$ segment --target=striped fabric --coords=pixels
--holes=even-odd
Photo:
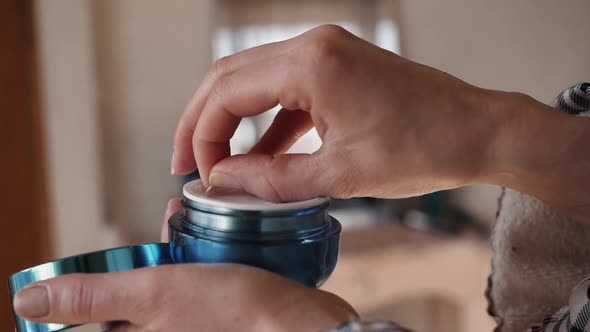
[[[565,91],[561,93],[557,99],[557,104],[559,108],[566,112],[570,114],[582,116],[590,116],[590,83],[580,83]]]
[[[555,314],[544,319],[541,326],[534,327],[529,331],[534,332],[585,332],[590,331],[590,299],[589,295],[590,287],[590,278],[587,278],[575,287],[570,298],[569,307],[565,307]]]

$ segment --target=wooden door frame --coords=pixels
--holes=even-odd
[[[0,88],[3,92],[0,102],[1,109],[0,126],[0,144],[3,161],[0,165],[0,182],[2,186],[0,197],[2,204],[2,227],[4,235],[0,240],[0,279],[5,280],[10,275],[17,271],[42,262],[50,258],[52,253],[48,208],[44,151],[42,142],[43,138],[38,86],[36,46],[32,0],[9,0],[0,2]],[[14,325],[7,287],[3,287],[0,293],[0,331],[13,331]]]

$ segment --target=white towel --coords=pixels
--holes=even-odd
[[[581,280],[590,275],[590,225],[577,223],[534,197],[506,188],[499,200],[497,220],[493,230],[491,243],[493,251],[492,273],[489,277],[487,295],[489,303],[488,312],[497,319],[498,325],[495,332],[522,332],[541,322],[545,316],[555,312],[567,304],[572,290]],[[583,83],[566,90],[559,95],[554,104],[556,108],[568,113],[579,116],[590,116],[590,84]]]

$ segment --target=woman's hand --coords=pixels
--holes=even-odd
[[[303,286],[266,271],[239,265],[211,265],[188,264],[163,266],[109,274],[74,274],[45,281],[21,291],[16,297],[15,306],[17,314],[28,320],[45,323],[80,324],[110,322],[123,322],[107,324],[107,331],[189,332],[198,331],[321,331],[336,327],[339,323],[356,317],[354,310],[343,300],[332,294]]]
[[[590,138],[590,121],[565,115],[522,94],[486,90],[475,87],[440,71],[409,61],[373,45],[335,26],[322,26],[293,39],[250,49],[216,62],[196,92],[179,122],[175,137],[175,154],[171,166],[180,174],[190,173],[198,166],[204,184],[223,187],[239,187],[262,198],[273,201],[290,201],[322,196],[341,198],[360,196],[395,198],[413,196],[475,183],[488,183],[509,187],[536,196],[578,220],[590,222],[590,157],[585,148]],[[283,107],[266,133],[248,155],[230,156],[229,141],[241,119],[262,113],[278,104]],[[317,129],[323,143],[319,151],[311,154],[282,154],[300,137],[313,127]]]
[[[139,269],[133,271],[107,274],[74,274],[40,282],[19,292],[15,299],[15,309],[18,315],[33,321],[47,323],[80,324],[110,322],[121,322],[105,324],[108,331],[126,332],[147,331],[153,332],[234,331],[321,331],[335,327],[341,322],[358,317],[353,308],[340,298],[332,294],[304,286],[263,270],[239,265],[188,264]],[[165,220],[180,207],[178,199],[169,203]]]
[[[486,161],[499,124],[492,108],[488,107],[493,94],[465,83],[445,73],[414,63],[375,46],[336,26],[322,26],[291,40],[257,47],[217,61],[211,69],[189,104],[177,127],[173,165],[176,173],[183,174],[193,171],[197,165],[205,185],[241,188],[270,201],[300,200],[320,196],[343,198],[358,196],[387,197],[391,198],[417,195],[467,184],[476,176]],[[241,118],[261,114],[278,104],[283,107],[271,127],[249,154],[230,157],[229,142]],[[313,127],[317,129],[323,142],[321,149],[310,155],[282,154],[300,137]]]
[[[110,322],[122,322],[105,324],[106,331],[192,332],[197,331],[321,331],[336,327],[339,323],[356,317],[354,310],[343,300],[332,294],[309,288],[263,270],[237,265],[211,265],[188,264],[163,266],[109,274],[74,274],[41,282],[37,285],[21,291],[16,297],[15,306],[17,314],[28,320],[45,323],[80,324]]]

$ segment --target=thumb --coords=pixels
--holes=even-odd
[[[312,154],[283,154],[274,156],[263,154],[255,154],[237,155],[226,158],[216,164],[210,172],[209,180],[210,186],[241,189],[265,200],[275,202],[282,202],[299,201],[324,196],[329,196],[331,192],[330,178],[320,153],[316,152]]]
[[[125,321],[135,324],[141,324],[149,317],[153,317],[159,309],[154,300],[161,297],[161,286],[157,284],[166,279],[160,279],[155,275],[159,272],[159,268],[144,268],[132,271],[103,274],[72,274],[43,281],[25,288],[16,295],[14,303],[15,312],[24,318],[43,323],[80,324],[114,321]]]

